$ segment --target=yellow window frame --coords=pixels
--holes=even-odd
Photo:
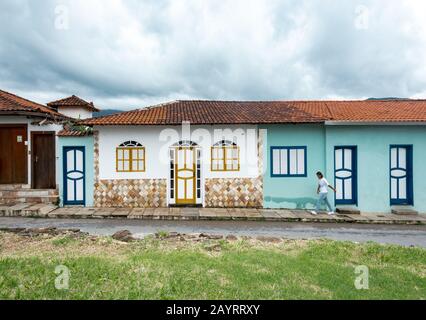
[[[117,147],[116,150],[116,172],[145,172],[146,170],[146,154],[145,147]],[[123,155],[125,150],[129,151],[129,158],[127,158],[119,159],[119,151],[123,151]],[[128,170],[120,170],[119,167],[119,163],[123,163],[123,169],[124,167],[124,163],[128,163]],[[139,158],[139,151],[143,151],[143,157]],[[137,168],[133,168],[133,162],[136,161],[137,163]],[[139,166],[140,161],[144,162],[143,163],[143,167],[142,170]],[[135,159],[133,156],[133,151],[137,151],[136,153],[137,155]]]
[[[211,171],[214,172],[223,172],[227,171],[232,172],[240,171],[240,148],[237,146],[215,146],[211,147]],[[214,150],[223,150],[223,158],[217,158],[213,157],[213,154]],[[214,169],[213,167],[213,163],[214,161],[218,161],[222,162],[223,166],[222,165],[223,169]],[[236,168],[228,168],[227,164],[228,162],[229,161],[238,161],[238,167]],[[230,150],[232,150],[229,154],[233,155],[233,150],[237,150],[237,157],[230,157],[228,158],[228,152],[226,152]]]

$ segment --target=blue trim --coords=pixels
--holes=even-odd
[[[272,178],[291,177],[307,177],[307,147],[305,146],[271,146],[270,149],[270,175]],[[302,174],[274,174],[273,171],[273,151],[275,150],[288,150],[286,151],[295,150],[304,150],[304,173]],[[290,152],[288,152],[287,155],[287,172],[290,172]]]
[[[411,206],[414,205],[413,188],[413,144],[406,144],[404,145],[390,145],[389,154],[389,191],[390,205],[407,205]],[[402,178],[406,178],[406,185],[407,189],[406,192],[407,198],[400,198],[392,199],[392,179],[397,179],[397,181]],[[404,148],[406,151],[406,169],[402,168],[399,168],[399,152],[398,148]],[[397,167],[392,168],[392,149],[397,149]],[[401,177],[392,177],[392,170],[396,170],[394,169],[405,171],[405,176]],[[399,197],[399,182],[397,185],[397,193]]]
[[[357,146],[349,145],[345,146],[334,146],[334,184],[337,189],[337,179],[344,180],[346,179],[336,178],[336,172],[343,170],[336,170],[336,150],[343,149],[341,150],[347,149],[351,149],[352,153],[352,170],[349,170],[351,174],[350,178],[352,179],[352,199],[336,199],[336,193],[335,196],[335,205],[354,205],[358,206],[358,185],[357,181],[358,179],[358,175]],[[343,159],[342,164],[344,168],[344,154],[342,153]],[[344,188],[343,191],[344,194]]]
[[[63,188],[64,192],[63,197],[63,205],[86,205],[86,167],[85,146],[64,146],[62,154],[63,160]],[[67,166],[67,152],[74,151],[74,166],[76,163],[76,151],[81,151],[83,154],[83,171],[74,170],[74,172],[78,172],[82,174],[82,178],[76,179],[70,179],[75,181],[79,180],[83,180],[83,200],[77,201],[67,201],[68,188],[67,181],[70,178],[67,178],[68,169]],[[76,183],[74,183],[74,199],[76,198],[77,192],[76,187]]]

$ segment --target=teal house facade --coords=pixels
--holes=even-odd
[[[59,201],[59,206],[83,206],[92,207],[94,204],[93,200],[94,186],[94,140],[90,128],[76,125],[77,122],[83,119],[92,118],[94,112],[99,112],[92,102],[88,102],[74,95],[69,97],[48,103],[48,106],[65,114],[72,120],[65,123],[61,131],[57,133],[58,142],[56,146],[56,153],[59,160],[57,164],[57,188],[60,196]]]
[[[264,208],[314,209],[317,197],[316,190],[318,181],[316,175],[317,170],[323,172],[329,183],[337,188],[336,195],[330,192],[329,197],[335,207],[342,208],[354,208],[364,212],[390,212],[394,206],[406,206],[420,212],[426,212],[426,171],[422,169],[426,156],[426,127],[421,125],[367,124],[341,124],[331,122],[318,125],[281,125],[263,126],[267,131],[267,142],[265,148],[267,155],[267,166],[264,176]],[[296,147],[306,147],[306,174],[301,176],[295,175],[280,176],[274,174],[274,165],[278,158],[273,159],[275,148]]]
[[[60,159],[58,163],[58,172],[60,172],[60,179],[58,179],[58,187],[60,195],[60,206],[73,205],[92,207],[94,204],[93,200],[94,184],[94,145],[93,136],[89,133],[76,131],[74,132],[63,130],[58,133],[58,137],[57,153]]]
[[[412,207],[415,211],[426,212],[426,170],[423,169],[426,157],[426,126],[413,125],[346,125],[342,126],[336,125],[326,126],[326,156],[327,161],[326,172],[327,176],[336,177],[335,160],[333,151],[336,146],[350,146],[356,150],[356,202],[352,203],[360,210],[368,212],[390,212],[392,207],[399,206]]]
[[[265,163],[266,165],[264,175],[264,207],[269,208],[314,209],[317,197],[316,192],[317,181],[316,174],[317,171],[325,171],[326,165],[325,152],[326,148],[325,141],[325,132],[323,124],[286,124],[282,125],[278,124],[261,126],[265,130],[267,135],[264,154],[267,155]],[[282,157],[277,155],[277,153],[284,154],[288,158],[288,153],[286,148],[294,148],[297,147],[304,148],[304,170],[301,175],[283,174],[279,173],[289,173],[290,170],[280,168],[279,161],[289,163]],[[276,168],[274,173],[274,165]]]

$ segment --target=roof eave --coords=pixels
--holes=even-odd
[[[385,126],[406,125],[426,125],[426,120],[419,120],[403,121],[405,120],[399,121],[358,121],[333,120],[329,121],[325,121],[325,125],[330,126],[366,126],[370,125],[381,126]]]
[[[316,120],[314,121],[289,121],[257,122],[213,122],[205,122],[201,123],[199,122],[188,122],[192,125],[268,125],[291,124],[324,124],[324,120]],[[124,122],[98,123],[88,120],[90,121],[85,121],[77,122],[81,125],[94,126],[177,126],[189,121],[185,121],[178,123],[171,122],[169,123],[132,123]]]
[[[10,110],[4,111],[0,110],[0,115],[22,116],[33,117],[42,118],[57,119],[61,119],[65,120],[70,118],[63,115],[57,114],[59,115],[53,115],[48,113],[32,111],[24,111]]]

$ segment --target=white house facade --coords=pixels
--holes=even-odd
[[[247,206],[258,207],[262,206],[262,179],[261,164],[263,146],[257,125],[199,125],[191,126],[185,123],[181,126],[94,126],[95,144],[95,185],[94,202],[96,206],[163,207],[178,205],[213,207],[233,206],[238,207]]]

